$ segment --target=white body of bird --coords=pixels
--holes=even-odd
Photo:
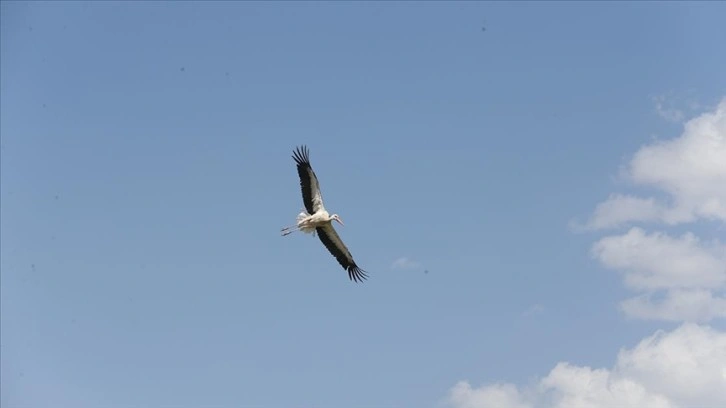
[[[295,229],[284,230],[282,235],[288,235],[288,234],[298,230],[304,233],[316,235],[316,228],[325,226],[335,220],[342,224],[342,222],[337,214],[330,216],[326,210],[322,209],[312,215],[303,210],[297,217],[297,223]]]
[[[339,216],[336,214],[331,215],[323,208],[311,215],[307,211],[303,211],[297,215],[297,223],[295,227],[288,227],[283,229],[282,234],[283,236],[299,230],[304,233],[310,234],[311,232],[315,237],[316,228],[320,227],[324,227],[331,224],[332,221],[336,221],[343,225],[344,225]]]

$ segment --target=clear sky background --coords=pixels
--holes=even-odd
[[[724,3],[577,3],[129,2],[1,2],[1,136],[1,402],[3,407],[489,407],[582,406],[588,399],[606,405],[663,407],[726,404],[726,228],[726,102],[726,32]],[[279,236],[280,227],[293,223],[303,205],[291,150],[306,143],[329,211],[340,214],[346,227],[335,226],[370,280],[354,284],[317,239],[306,235]],[[660,357],[685,356],[677,366]],[[592,389],[580,386],[593,377]]]

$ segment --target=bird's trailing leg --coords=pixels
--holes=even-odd
[[[287,227],[281,229],[282,236],[285,236],[290,234],[296,231],[300,230],[300,227],[295,225]]]

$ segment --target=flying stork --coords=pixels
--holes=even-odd
[[[296,225],[284,228],[280,231],[284,237],[296,231],[307,233],[317,234],[322,243],[348,273],[350,279],[356,282],[361,282],[367,278],[367,273],[357,266],[351,254],[331,224],[333,220],[344,225],[338,214],[329,215],[324,206],[318,180],[309,160],[309,152],[306,146],[296,148],[292,155],[297,165],[297,170],[299,177],[305,209],[298,215]]]

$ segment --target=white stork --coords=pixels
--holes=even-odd
[[[284,237],[296,231],[307,233],[317,234],[322,243],[348,273],[350,279],[357,282],[367,279],[367,273],[357,266],[351,254],[332,226],[333,219],[342,225],[345,225],[337,214],[329,215],[323,205],[323,201],[318,181],[309,161],[309,152],[306,146],[296,148],[293,154],[293,158],[297,164],[297,169],[300,181],[305,209],[298,215],[296,225],[284,228],[280,231]]]

